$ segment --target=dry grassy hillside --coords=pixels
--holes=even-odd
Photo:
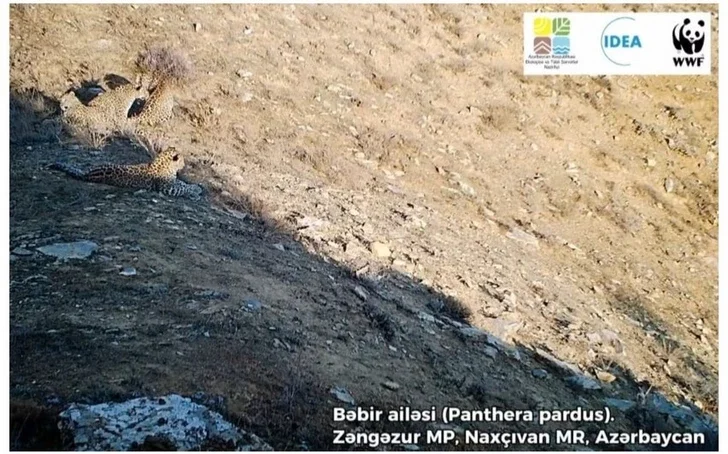
[[[100,242],[105,261],[59,264],[17,254],[11,263],[11,398],[38,402],[53,394],[65,402],[168,391],[217,393],[228,399],[228,410],[279,449],[329,448],[331,387],[343,386],[359,401],[383,405],[501,405],[518,407],[596,405],[607,395],[637,402],[654,391],[717,418],[718,361],[717,236],[717,7],[637,5],[637,11],[697,10],[713,12],[713,75],[708,77],[522,77],[522,13],[538,7],[497,5],[294,5],[14,5],[10,11],[11,166],[11,249],[85,237]],[[194,81],[178,100],[174,120],[153,135],[181,149],[189,163],[186,176],[208,188],[211,207],[69,181],[42,167],[53,160],[126,162],[144,157],[128,140],[109,137],[100,153],[57,130],[58,98],[72,86],[113,74],[131,78],[136,53],[152,43],[184,49],[195,66]],[[572,390],[554,371],[539,379],[539,349],[573,365],[602,383],[598,394]],[[496,360],[463,334],[460,323],[468,323],[522,349],[518,359],[501,352]],[[622,427],[662,427],[643,416],[626,415]],[[108,270],[133,263],[139,274],[131,280]],[[238,310],[250,298],[263,302],[261,312]],[[594,5],[566,10],[619,10]],[[401,385],[397,392],[381,385],[391,380]]]

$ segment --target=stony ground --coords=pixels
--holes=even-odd
[[[536,10],[527,6],[280,6],[26,5],[11,8],[11,226],[11,393],[16,447],[60,444],[49,415],[71,402],[91,402],[170,393],[222,396],[223,412],[279,449],[332,449],[333,429],[382,430],[378,425],[332,423],[331,412],[343,399],[385,408],[442,406],[528,408],[600,408],[608,398],[618,416],[611,429],[675,430],[698,425],[685,414],[717,416],[717,28],[714,20],[713,77],[524,78],[521,74],[521,13]],[[196,80],[180,98],[174,121],[157,134],[186,153],[186,177],[208,188],[208,200],[193,202],[75,182],[45,168],[57,159],[81,164],[143,161],[146,154],[130,140],[110,138],[97,149],[57,130],[57,98],[72,85],[114,74],[130,77],[135,53],[153,42],[184,48],[196,65]],[[88,259],[55,262],[36,248],[81,239],[99,246]],[[46,437],[31,438],[28,420],[48,429]],[[419,430],[424,423],[408,423],[398,429]],[[514,426],[504,423],[487,426],[492,430]]]

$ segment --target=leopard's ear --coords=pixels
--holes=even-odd
[[[180,154],[179,154],[174,146],[171,146],[167,148],[166,152],[172,156],[172,160],[176,162],[180,160]]]

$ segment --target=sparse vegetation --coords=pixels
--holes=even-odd
[[[61,125],[56,116],[59,108],[58,104],[43,94],[38,90],[33,88],[21,90],[11,87],[9,114],[11,119],[10,126],[10,144],[22,145],[39,142],[58,142],[61,131]]]
[[[155,85],[161,80],[172,80],[177,83],[184,84],[189,83],[193,76],[193,65],[187,56],[180,50],[165,46],[157,45],[153,45],[143,51],[137,56],[136,65],[137,69],[140,73],[149,75],[152,79],[151,87]]]

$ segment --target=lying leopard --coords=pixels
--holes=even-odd
[[[201,197],[203,190],[201,186],[184,182],[177,178],[177,173],[184,168],[184,160],[181,154],[172,146],[159,153],[150,163],[131,165],[120,165],[108,164],[95,167],[85,171],[71,165],[57,162],[50,167],[62,171],[74,178],[85,181],[105,184],[118,187],[150,190],[159,192],[169,196],[190,198],[195,200]]]
[[[147,90],[139,79],[136,84],[130,83],[98,95],[85,106],[76,96],[74,92],[67,93],[60,99],[61,114],[64,121],[71,125],[89,128],[99,131],[111,131],[120,130],[125,127],[129,110],[138,98],[144,98],[147,94]]]

